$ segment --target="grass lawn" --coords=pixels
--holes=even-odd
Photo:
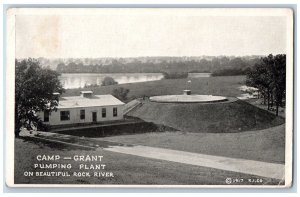
[[[84,150],[59,144],[35,140],[15,139],[15,183],[18,184],[126,184],[136,184],[150,184],[188,185],[209,185],[213,184],[218,185],[226,185],[225,180],[227,177],[234,178],[242,178],[246,181],[236,184],[252,184],[245,180],[250,178],[254,179],[259,178],[263,178],[263,183],[251,183],[254,184],[274,185],[279,183],[279,180],[272,179],[255,176],[232,172],[214,169],[158,160],[122,154],[101,150]],[[71,174],[74,172],[79,171],[78,168],[80,162],[76,162],[73,160],[63,160],[58,163],[69,163],[72,165],[72,169],[56,169],[52,170],[40,169],[34,169],[33,164],[36,163],[41,163],[36,160],[36,155],[60,155],[61,157],[79,155],[99,155],[103,156],[102,164],[106,164],[105,171],[113,173],[114,177],[78,177],[74,176],[66,177],[47,177],[33,176],[27,177],[22,174],[26,171],[67,171]],[[83,170],[92,174],[96,170]],[[45,161],[42,163],[52,163],[49,161]]]
[[[144,82],[127,84],[121,84],[117,85],[105,86],[94,88],[88,88],[88,90],[92,90],[95,94],[112,94],[113,90],[118,87],[122,87],[126,88],[130,90],[128,97],[131,98],[138,98],[144,95],[149,96],[157,95],[174,94],[182,94],[183,89],[188,89],[192,90],[192,93],[202,94],[206,94],[230,96],[239,96],[242,92],[237,88],[244,84],[245,76],[234,76],[226,77],[221,77],[195,78],[191,79],[191,83],[187,83],[188,79],[165,79],[157,81]],[[83,88],[77,89],[68,89],[62,96],[74,96],[79,95],[79,93]]]
[[[154,147],[158,147],[184,151],[229,157],[238,158],[276,163],[285,163],[285,124],[279,126],[263,130],[234,133],[201,133],[179,132],[148,133],[143,134],[127,135],[99,138],[97,139],[128,144],[144,145]]]

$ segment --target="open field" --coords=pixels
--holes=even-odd
[[[144,96],[164,95],[169,94],[182,94],[183,89],[190,89],[195,94],[201,94],[231,96],[238,96],[242,93],[238,88],[239,86],[244,85],[245,76],[231,76],[229,77],[210,77],[204,78],[182,79],[165,79],[157,81],[145,82],[136,83],[128,84],[121,84],[117,85],[105,86],[94,88],[87,88],[90,90],[94,91],[95,94],[112,94],[113,90],[118,87],[122,87],[126,88],[130,90],[128,97],[131,98],[138,98]],[[84,89],[67,89],[63,96],[72,96],[79,95],[79,92]],[[186,82],[191,79],[191,83]]]
[[[226,177],[235,178],[242,178],[246,181],[237,184],[259,184],[268,185],[279,184],[279,180],[238,173],[215,169],[171,162],[153,159],[148,159],[141,157],[111,152],[97,149],[97,151],[93,150],[84,150],[59,144],[39,141],[29,141],[22,139],[15,139],[15,184],[27,183],[36,184],[81,184],[134,184],[138,185],[143,184],[161,184],[184,185],[188,184],[192,185],[196,184],[203,185],[209,185],[213,184],[220,185],[224,185]],[[62,161],[59,163],[69,163],[73,166],[71,170],[60,169],[48,170],[44,169],[38,170],[33,168],[33,163],[40,163],[35,159],[38,154],[45,155],[60,155],[61,157],[79,155],[99,155],[103,156],[102,162],[107,165],[105,171],[113,173],[114,177],[78,177],[74,176],[66,177],[44,177],[36,176],[26,177],[23,175],[24,171],[67,171],[71,174],[77,170],[79,163],[72,160]],[[262,178],[263,182],[261,183],[250,183],[245,180],[250,179]],[[84,170],[93,174],[94,170]]]
[[[174,132],[152,133],[106,137],[98,140],[102,140],[130,144],[143,145],[147,146],[165,148],[190,152],[229,157],[269,162],[274,163],[285,163],[285,124],[279,126],[267,129],[256,131],[252,131],[237,133],[206,133]]]

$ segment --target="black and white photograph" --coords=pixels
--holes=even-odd
[[[288,8],[11,8],[7,10],[6,121],[6,184],[11,187],[138,187],[181,188],[223,187],[286,188],[292,186],[293,107],[293,10]]]

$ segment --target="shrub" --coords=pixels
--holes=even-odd
[[[119,88],[117,88],[113,90],[113,96],[114,96],[120,100],[124,102],[127,101],[128,97],[127,96],[129,92],[129,89],[128,89],[121,87]]]
[[[102,82],[102,86],[106,86],[118,84],[118,82],[117,82],[111,77],[107,76],[107,78],[106,76]]]
[[[171,73],[164,72],[163,74],[165,79],[181,79],[186,78],[188,77],[188,73],[186,72],[169,72]]]

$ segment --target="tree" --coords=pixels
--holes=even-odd
[[[278,115],[278,112],[279,106],[283,107],[283,99],[285,98],[286,92],[286,55],[284,55],[280,54],[275,56],[270,63],[271,64],[272,74],[272,80],[273,78],[271,85],[273,90],[274,100],[276,107],[276,115]]]
[[[113,90],[113,96],[114,96],[122,101],[126,101],[127,100],[127,96],[129,92],[129,89],[126,89],[122,87],[118,88]]]
[[[118,82],[117,82],[111,77],[107,76],[107,78],[106,76],[102,82],[102,86],[106,86],[118,84]]]
[[[15,135],[18,136],[20,131],[21,127],[25,127],[32,130],[32,126],[37,126],[42,124],[40,119],[35,112],[42,111],[50,111],[56,110],[56,105],[57,107],[59,101],[57,96],[53,95],[54,92],[62,93],[64,90],[58,78],[59,74],[55,71],[48,69],[43,69],[38,61],[30,58],[25,60],[20,61],[16,60],[15,63],[15,124]]]
[[[60,73],[65,71],[66,67],[67,66],[63,63],[59,63],[57,66],[56,70],[58,71],[56,72],[60,72]]]
[[[264,98],[264,102],[267,97],[268,110],[273,104],[275,101],[276,109],[276,115],[278,115],[278,110],[279,106],[283,106],[283,101],[285,97],[286,89],[286,55],[281,54],[274,56],[271,53],[269,56],[262,58],[260,62],[255,65],[253,69],[247,74],[246,85],[251,86],[258,88],[260,93]]]
[[[255,64],[254,68],[252,70],[248,72],[246,80],[246,85],[251,86],[257,88],[264,99],[264,104],[266,103],[266,99],[267,99],[268,109],[269,110],[271,87],[271,79],[272,81],[270,74],[268,64],[262,59],[260,63]]]

